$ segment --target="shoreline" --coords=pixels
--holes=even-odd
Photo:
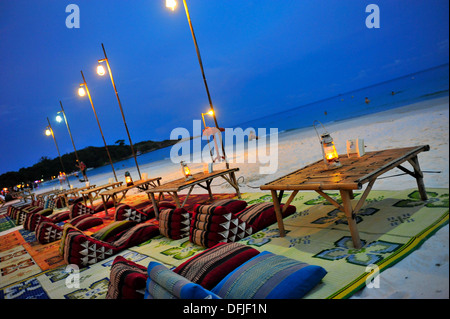
[[[423,171],[442,171],[433,177],[425,173],[425,186],[436,188],[448,188],[448,127],[442,119],[448,119],[448,106],[449,96],[423,101],[393,109],[350,119],[333,122],[325,127],[332,136],[339,154],[346,154],[346,140],[353,138],[364,138],[366,152],[380,149],[430,144],[431,151],[419,155]],[[260,191],[259,186],[289,173],[294,168],[299,168],[319,160],[322,156],[318,139],[312,124],[311,127],[296,129],[278,134],[278,168],[276,173],[268,175],[260,174],[258,170],[262,164],[258,163],[234,163],[248,155],[248,150],[243,154],[229,155],[230,167],[240,167],[237,177],[243,176],[244,180],[241,187],[241,192],[249,192]],[[181,177],[180,164],[174,163],[169,159],[164,159],[140,165],[141,174],[145,172],[151,177],[163,177],[162,184]],[[373,189],[399,189],[407,187],[405,176],[392,179],[393,183],[389,183],[376,181]],[[107,183],[113,176],[112,172],[88,176],[91,184],[101,185]],[[115,168],[118,180],[122,182],[125,171],[129,171],[134,176],[138,176],[136,167]],[[231,187],[212,184],[213,191],[220,193],[229,192]],[[59,187],[59,183],[34,190],[38,194]],[[193,163],[189,165],[194,172],[202,170],[203,164]],[[428,134],[435,133],[430,136],[421,136],[416,133],[419,129]],[[84,182],[74,181],[74,187],[82,187]],[[408,138],[414,142],[406,141],[404,136],[417,135],[417,138]],[[438,125],[442,127],[439,132],[435,132],[437,128],[427,126]],[[194,189],[193,193],[204,191]],[[225,164],[217,164],[218,169]],[[447,167],[443,166],[447,158]],[[439,181],[433,182],[437,176]],[[437,140],[439,143],[431,143]]]

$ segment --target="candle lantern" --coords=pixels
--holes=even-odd
[[[190,180],[194,178],[193,177],[191,173],[190,169],[184,161],[181,161],[180,163],[181,165],[183,174],[186,180]]]
[[[316,128],[314,123],[314,125],[315,129],[322,147],[322,153],[324,161],[326,165],[327,169],[335,169],[341,167],[342,165],[340,162],[339,157],[334,144],[333,140],[331,136],[325,129],[322,124],[318,121],[316,121],[320,123],[323,128],[324,128],[325,132],[319,136],[319,135]]]
[[[131,175],[127,170],[125,173],[125,181],[127,186],[129,186],[133,185],[133,181]]]

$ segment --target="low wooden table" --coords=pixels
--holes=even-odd
[[[69,196],[76,197],[81,197],[80,192],[86,190],[90,189],[95,187],[97,185],[93,184],[95,185],[91,185],[77,188],[70,189],[61,193],[56,195],[56,196],[61,197],[63,198],[65,206],[68,207],[69,205]]]
[[[143,191],[150,189],[152,187],[156,187],[160,185],[161,176],[155,178],[151,178],[143,180],[138,180],[133,182],[133,185],[129,186],[125,185],[113,188],[100,193],[105,210],[105,214],[107,214],[107,203],[109,199],[113,199],[114,208],[116,208],[118,203],[120,203],[125,197],[127,192],[133,188],[137,188]]]
[[[239,198],[241,198],[239,187],[236,179],[235,172],[239,170],[239,168],[232,168],[230,169],[219,170],[211,173],[199,173],[193,174],[193,179],[187,180],[184,177],[164,184],[146,191],[149,196],[155,209],[155,213],[157,220],[159,215],[158,202],[155,197],[155,193],[161,193],[159,194],[167,193],[171,195],[175,202],[177,207],[183,207],[187,201],[194,187],[198,186],[207,190],[211,200],[213,196],[210,185],[214,179],[220,177],[226,180],[236,191]],[[182,204],[179,198],[178,191],[189,188],[188,194]],[[200,184],[205,182],[205,185]]]
[[[124,182],[112,182],[114,183],[110,183],[98,186],[87,190],[80,193],[83,197],[83,199],[86,206],[87,203],[88,198],[92,207],[93,205],[94,199],[99,195],[100,191],[121,186]]]
[[[361,209],[376,179],[381,175],[392,169],[397,168],[410,175],[416,179],[421,199],[426,200],[427,196],[423,180],[423,174],[420,168],[417,155],[431,148],[427,145],[412,147],[391,149],[369,152],[359,158],[349,158],[345,155],[339,157],[343,167],[332,170],[326,170],[323,159],[264,185],[260,186],[260,190],[271,190],[276,216],[281,237],[285,237],[285,232],[280,205],[281,199],[284,191],[293,191],[283,208],[287,208],[300,190],[314,190],[326,199],[346,215],[353,242],[355,248],[362,248],[355,220],[356,213]],[[369,183],[356,205],[352,208],[353,190],[360,190],[365,183]],[[339,190],[342,200],[342,205],[323,192],[326,190]],[[413,168],[413,172],[402,166],[403,162],[409,162]]]

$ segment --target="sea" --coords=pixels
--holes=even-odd
[[[312,127],[315,119],[325,125],[330,123],[385,111],[431,99],[449,96],[449,63],[439,66],[373,85],[306,104],[281,112],[233,125],[234,128],[239,127],[243,129],[252,128],[266,128],[267,132],[272,128],[277,128],[279,136],[298,129]],[[137,157],[139,166],[157,162],[170,160],[171,146],[143,154]],[[133,157],[113,163],[115,170],[135,168],[135,162]],[[110,164],[91,169],[87,171],[88,177],[112,172]],[[43,182],[40,186],[59,186],[58,180]],[[77,180],[75,176],[70,176],[68,180],[72,183]],[[206,145],[207,141],[202,141],[202,148]],[[367,98],[370,103],[365,103]]]

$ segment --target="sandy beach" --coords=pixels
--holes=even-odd
[[[449,98],[445,97],[426,101],[379,113],[325,125],[335,141],[336,147],[340,154],[346,153],[346,139],[364,138],[366,152],[385,149],[429,144],[430,151],[419,154],[420,167],[424,172],[425,186],[429,188],[449,188],[449,182]],[[380,289],[362,289],[351,298],[449,298],[449,226],[446,225],[430,238],[417,250],[390,268],[380,274]],[[278,168],[276,173],[267,175],[260,174],[260,163],[235,163],[230,159],[231,167],[240,167],[238,174],[241,192],[261,192],[259,186],[291,172],[321,158],[321,152],[316,133],[311,125],[311,128],[287,132],[279,135],[278,144]],[[180,166],[167,160],[140,166],[141,173],[145,172],[151,177],[161,176],[164,183],[181,177]],[[415,180],[408,175],[389,177],[403,172],[395,169],[378,179],[373,188],[380,190],[397,190],[417,187]],[[104,174],[90,177],[90,183],[98,185],[107,183],[112,174]],[[232,192],[231,187],[216,180],[213,184],[213,192],[220,193]],[[191,167],[194,172],[202,169],[202,164],[192,164]],[[118,177],[124,176],[125,168],[116,172]],[[133,176],[137,175],[135,168],[127,168]],[[234,160],[246,154],[235,154]],[[193,192],[201,193],[205,191],[199,188]],[[43,192],[46,188],[41,188],[37,192]]]

